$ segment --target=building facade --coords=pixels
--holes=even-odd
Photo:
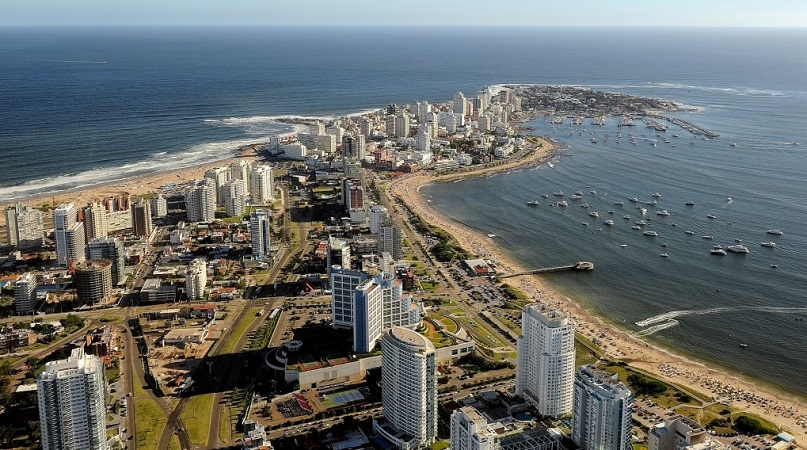
[[[125,280],[125,265],[126,257],[123,240],[112,237],[96,238],[89,242],[88,247],[88,256],[90,260],[101,259],[109,260],[112,264],[111,269],[112,285],[116,286],[120,283]]]
[[[168,209],[167,201],[161,194],[156,197],[153,197],[150,201],[151,216],[155,218],[159,218],[167,216]]]
[[[403,253],[402,248],[403,237],[401,229],[387,222],[379,228],[378,235],[378,253],[389,252],[395,260],[401,259]]]
[[[73,349],[70,358],[46,363],[44,371],[37,376],[37,387],[42,446],[44,450],[107,450],[106,430],[105,385],[102,362],[97,356],[84,354],[83,348]]]
[[[496,432],[489,427],[486,419],[474,408],[470,406],[464,406],[453,411],[450,422],[450,450],[499,450],[498,440]]]
[[[78,301],[82,304],[89,305],[105,304],[109,302],[112,296],[112,262],[104,259],[96,259],[76,264],[73,276]]]
[[[106,206],[97,202],[92,202],[82,209],[85,232],[85,236],[87,241],[97,238],[107,236],[109,232],[109,227],[108,212]]]
[[[434,346],[426,337],[406,328],[394,327],[384,333],[381,339],[382,353],[382,399],[383,419],[373,419],[374,430],[400,450],[412,450],[431,445],[435,440],[437,433],[437,375],[436,352]]]
[[[227,215],[231,217],[237,217],[243,215],[246,209],[246,195],[244,187],[246,181],[242,180],[233,180],[226,183],[222,188],[223,194],[222,194]]]
[[[43,219],[42,212],[37,209],[29,207],[20,203],[6,207],[7,244],[21,250],[40,248],[43,242]]]
[[[15,282],[14,291],[15,311],[17,315],[26,315],[34,313],[36,304],[36,286],[37,288],[36,276],[31,272],[26,272]]]
[[[348,328],[353,326],[354,320],[354,293],[357,287],[363,282],[369,278],[368,274],[339,266],[330,266],[330,280],[332,292],[332,322],[334,327]]]
[[[143,200],[142,200],[132,205],[131,210],[133,231],[135,236],[142,237],[146,237],[150,236],[152,231],[151,210],[150,205]]]
[[[597,369],[590,365],[585,365],[577,372],[574,384],[573,415],[572,420],[572,439],[582,450],[632,450],[631,434],[633,405],[633,396],[630,390],[613,375]]]
[[[250,212],[250,231],[252,254],[253,258],[260,261],[266,260],[270,258],[271,237],[270,232],[271,217],[268,211],[257,209]]]
[[[573,388],[575,363],[574,328],[566,316],[550,309],[533,305],[527,305],[522,312],[522,332],[517,341],[516,393],[534,406],[541,415],[552,417],[561,417],[572,412]]]
[[[251,199],[251,204],[258,205],[267,205],[273,201],[273,188],[272,167],[267,165],[260,165],[252,168],[249,175],[249,191]]]
[[[210,222],[215,219],[216,201],[216,194],[214,181],[205,178],[205,180],[197,181],[186,191],[185,196],[187,218],[189,222]]]
[[[190,300],[202,299],[204,297],[204,293],[207,281],[207,267],[204,259],[198,258],[191,261],[188,265],[186,273],[185,285],[187,298]]]

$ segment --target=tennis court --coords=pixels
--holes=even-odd
[[[330,409],[365,400],[364,395],[356,389],[352,389],[323,395],[325,397],[322,401],[323,405]]]

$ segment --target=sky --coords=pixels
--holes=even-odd
[[[548,0],[407,0],[403,1],[355,0],[116,0],[0,0],[0,26],[204,25],[232,26],[236,25],[297,26],[349,25],[384,26],[520,26],[697,27],[807,27],[807,0]]]

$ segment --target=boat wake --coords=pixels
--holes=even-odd
[[[741,306],[737,307],[722,307],[697,310],[680,310],[672,311],[654,316],[634,323],[643,329],[637,332],[637,336],[647,336],[662,330],[676,326],[680,322],[676,319],[683,317],[743,311],[774,313],[793,314],[795,313],[800,314],[807,313],[807,307],[782,307],[760,306]]]

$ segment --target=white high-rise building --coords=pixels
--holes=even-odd
[[[470,406],[464,406],[453,411],[451,416],[450,425],[450,450],[498,450],[499,446],[497,433],[489,427],[486,419],[474,408]]]
[[[427,151],[431,149],[431,138],[427,128],[424,124],[419,131],[416,137],[416,149],[420,151]]]
[[[105,385],[102,362],[97,355],[85,355],[82,348],[73,349],[70,358],[46,363],[44,371],[37,376],[37,389],[42,445],[43,450],[107,450],[106,430]]]
[[[43,219],[42,212],[37,209],[19,203],[7,207],[6,212],[7,242],[18,249],[28,249],[41,247],[43,240]]]
[[[530,304],[525,307],[522,314],[522,333],[517,340],[516,394],[533,404],[541,415],[552,417],[561,417],[572,412],[573,389],[575,362],[574,329],[566,316],[548,308]]]
[[[403,138],[409,137],[410,133],[410,119],[408,115],[404,114],[397,116],[396,115],[395,136]]]
[[[207,178],[200,181],[195,181],[193,185],[185,192],[185,199],[188,222],[210,222],[215,219],[216,201],[215,182]]]
[[[572,421],[572,439],[582,450],[632,450],[631,435],[633,404],[633,395],[627,387],[618,380],[617,376],[597,369],[590,365],[585,365],[578,371],[574,384],[573,416]]]
[[[382,399],[383,419],[374,419],[374,430],[400,450],[415,450],[432,444],[435,440],[437,432],[437,377],[436,352],[433,344],[424,336],[407,328],[393,327],[384,333],[381,339],[382,355]]]
[[[105,237],[91,240],[88,244],[88,253],[89,259],[105,259],[111,261],[112,265],[111,269],[112,283],[112,287],[117,286],[120,282],[125,280],[125,251],[123,241],[113,237]]]
[[[24,315],[33,314],[36,303],[36,286],[37,288],[36,276],[31,272],[26,272],[15,282],[14,289],[15,310],[17,315]]]
[[[218,167],[206,171],[203,178],[210,180],[213,184],[215,196],[215,204],[223,204],[224,202],[222,195],[221,189],[223,185],[230,181],[230,171],[228,167]]]
[[[161,194],[156,197],[154,197],[150,200],[151,216],[155,218],[165,217],[168,214],[167,201]]]
[[[188,264],[185,281],[186,295],[189,300],[194,300],[203,298],[207,280],[207,267],[204,259],[198,258],[193,260]]]
[[[245,195],[249,195],[249,174],[251,170],[251,163],[244,160],[241,160],[230,163],[229,167],[230,171],[230,181],[239,181],[241,184]]]
[[[335,265],[349,269],[351,266],[351,251],[349,241],[330,236],[328,240],[326,267],[330,267]]]
[[[426,100],[422,102],[417,102],[416,105],[418,121],[419,124],[424,124],[428,121],[429,115],[431,111],[431,105]]]
[[[359,285],[369,278],[368,274],[339,266],[330,266],[330,280],[332,292],[332,322],[334,327],[347,328],[353,327],[354,321],[354,292]]]
[[[457,92],[453,98],[453,110],[455,114],[460,114],[464,117],[469,115],[468,107],[468,103],[466,98],[462,92]]]
[[[375,205],[371,207],[369,214],[369,229],[371,234],[377,234],[381,225],[385,223],[389,217],[387,208],[383,206],[379,205]]]
[[[83,217],[86,239],[88,241],[93,239],[107,236],[109,232],[108,213],[106,208],[103,204],[96,202],[92,202],[83,208]]]
[[[260,165],[252,168],[249,175],[249,190],[251,198],[251,203],[254,205],[265,205],[269,203],[273,200],[273,188],[272,167],[267,165]]]
[[[396,278],[392,272],[382,272],[363,282],[355,289],[353,297],[353,350],[358,353],[367,353],[373,350],[383,331],[393,327],[415,328],[420,322],[420,309],[412,301],[411,294],[404,295],[402,282]]]
[[[244,182],[241,180],[232,180],[222,187],[224,203],[228,217],[237,217],[243,215],[246,209],[246,195],[244,191]]]
[[[55,235],[57,259],[57,263],[61,266],[69,266],[71,256],[75,253],[75,236],[70,237],[70,242],[68,242],[68,234],[74,234],[73,229],[77,222],[77,211],[75,205],[71,203],[69,204],[61,204],[53,211],[53,218],[55,230]]]
[[[250,217],[250,231],[252,254],[253,258],[259,261],[269,259],[271,242],[270,229],[271,217],[266,210],[251,210]]]
[[[388,223],[381,226],[378,231],[378,253],[386,252],[390,253],[395,260],[401,259],[402,255],[402,245],[403,237],[401,229]]]

